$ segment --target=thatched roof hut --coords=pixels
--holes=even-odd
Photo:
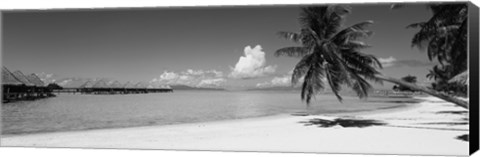
[[[22,82],[19,81],[6,67],[2,67],[2,85],[22,85]]]
[[[147,89],[152,89],[159,88],[159,86],[150,84],[147,86]]]
[[[467,85],[468,87],[469,83],[469,70],[467,70],[457,75],[448,81],[451,82],[449,83],[455,82],[465,85]]]
[[[27,76],[26,75],[27,80],[28,80],[36,86],[38,87],[42,87],[46,86],[45,83],[35,74],[33,73],[31,74]]]
[[[92,88],[94,86],[95,82],[93,81],[88,81],[83,84],[78,87],[80,88]]]
[[[109,88],[123,88],[123,86],[119,81],[115,81],[107,86],[111,87]]]
[[[93,86],[93,88],[109,88],[108,84],[103,80],[100,80],[96,82]]]
[[[137,82],[139,83],[135,84],[135,88],[147,88],[148,87],[148,83],[142,82]]]
[[[135,85],[131,84],[133,83],[128,82],[124,84],[123,87],[124,88],[135,88]]]
[[[25,75],[20,71],[16,70],[18,71],[13,72],[13,74],[19,81],[28,86],[34,86],[35,84],[29,81]]]
[[[64,88],[81,88],[81,86],[85,84],[85,83],[89,81],[89,79],[77,78],[64,78],[66,79],[61,79],[54,82]]]

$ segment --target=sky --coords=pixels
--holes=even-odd
[[[296,44],[278,37],[276,33],[280,31],[299,31],[298,17],[301,6],[244,6],[242,7],[156,8],[132,9],[107,9],[10,11],[3,14],[3,45],[2,64],[12,71],[20,70],[26,74],[36,73],[46,80],[58,82],[61,78],[106,78],[123,82],[137,82],[142,81],[157,85],[170,84],[182,84],[199,87],[218,87],[230,89],[260,88],[289,85],[291,71],[299,59],[273,56],[275,50]],[[411,39],[417,30],[405,28],[409,24],[426,20],[432,15],[423,4],[412,5],[401,9],[391,10],[389,4],[357,4],[352,6],[352,12],[348,15],[345,26],[371,19],[375,23],[369,28],[375,34],[365,41],[374,47],[363,50],[364,53],[376,55],[386,66],[380,71],[385,75],[399,78],[408,75],[417,76],[420,82],[426,81],[425,76],[434,63],[428,61],[426,53],[411,47]],[[375,84],[375,88],[391,88],[391,83],[382,85]]]

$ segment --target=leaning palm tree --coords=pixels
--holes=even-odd
[[[338,93],[341,89],[341,85],[346,85],[354,90],[360,98],[368,96],[368,92],[372,87],[367,80],[379,82],[380,80],[374,76],[380,73],[375,69],[382,67],[377,58],[372,55],[365,54],[359,51],[370,46],[359,40],[362,38],[368,37],[373,33],[365,28],[374,22],[370,21],[361,22],[348,27],[343,27],[343,22],[350,9],[345,6],[330,6],[308,7],[302,8],[299,20],[301,27],[300,33],[288,32],[278,32],[280,36],[300,44],[302,46],[287,47],[279,49],[275,53],[276,56],[302,57],[294,68],[291,81],[294,86],[303,77],[301,97],[308,105],[315,94],[325,88],[324,82],[320,80],[326,80],[332,91],[340,102],[342,98]]]
[[[343,24],[345,17],[350,11],[349,7],[334,5],[330,6],[304,7],[301,10],[299,21],[301,25],[301,32],[279,32],[278,34],[282,37],[302,45],[278,49],[275,53],[276,56],[282,56],[297,57],[301,58],[294,68],[291,81],[293,85],[297,84],[302,77],[303,79],[301,94],[301,99],[309,105],[312,97],[325,88],[323,80],[327,83],[339,101],[343,101],[339,93],[343,84],[353,89],[361,99],[368,96],[368,92],[372,87],[367,80],[380,83],[386,81],[426,93],[456,104],[464,108],[468,108],[468,103],[451,96],[423,87],[394,78],[382,76],[375,68],[382,68],[381,64],[375,56],[362,53],[359,51],[370,46],[360,40],[369,36],[373,33],[365,28],[374,22],[370,21],[361,22],[345,28]]]

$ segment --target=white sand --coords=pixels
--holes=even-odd
[[[159,126],[113,129],[23,135],[2,137],[1,146],[24,146],[57,147],[108,148],[164,149],[191,150],[220,150],[243,151],[311,152],[394,154],[439,155],[468,155],[468,143],[455,139],[459,135],[468,134],[468,125],[422,124],[430,123],[459,122],[461,118],[466,118],[466,115],[446,114],[436,114],[440,111],[463,111],[463,109],[434,98],[422,98],[428,100],[403,110],[395,109],[390,112],[370,112],[351,114],[316,116],[294,116],[286,115],[258,118],[165,126]],[[301,122],[316,118],[334,119],[336,117],[380,120],[388,123],[388,126],[376,126],[361,128],[344,128],[338,125],[330,128],[322,128],[315,126],[305,126]]]

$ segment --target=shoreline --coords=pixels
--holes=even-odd
[[[118,127],[96,128],[77,130],[56,131],[34,132],[30,133],[8,134],[0,134],[0,137],[11,137],[22,136],[37,135],[59,133],[66,133],[81,132],[101,130],[123,129],[134,128],[157,127],[169,126],[194,124],[224,122],[230,122],[241,121],[245,120],[248,121],[252,121],[266,119],[283,118],[291,116],[320,116],[324,115],[329,116],[340,116],[348,114],[351,115],[357,115],[379,113],[387,113],[406,110],[414,108],[416,103],[398,103],[398,105],[388,107],[384,108],[380,108],[368,110],[348,111],[337,112],[331,113],[317,113],[319,114],[311,113],[306,113],[308,115],[303,115],[304,113],[292,112],[294,113],[283,113],[271,115],[265,115],[254,117],[250,117],[234,119],[224,119],[208,121],[191,122],[181,123],[168,124],[154,125],[132,126]],[[415,99],[414,97],[410,99]]]
[[[329,152],[342,153],[396,154],[451,155],[468,155],[468,142],[455,139],[458,135],[468,134],[468,131],[456,130],[441,130],[437,128],[468,128],[468,126],[431,125],[426,123],[434,122],[455,121],[461,115],[440,115],[435,112],[441,111],[462,110],[444,102],[434,102],[430,97],[426,100],[419,103],[386,111],[340,115],[317,115],[297,116],[286,114],[272,116],[220,121],[181,124],[161,126],[150,126],[114,129],[104,129],[81,131],[47,133],[5,137],[2,134],[1,145],[6,146],[23,147],[21,146],[50,147],[103,148],[136,149],[158,149],[191,150],[245,151],[301,152],[314,153],[325,153]],[[387,122],[388,126],[373,126],[361,128],[336,126],[328,127],[320,127],[303,123],[316,118],[327,119],[343,118],[364,119],[373,119]],[[427,126],[433,129],[421,129],[420,126]],[[436,145],[425,149],[425,145]],[[397,127],[395,126],[407,126],[418,128]]]

